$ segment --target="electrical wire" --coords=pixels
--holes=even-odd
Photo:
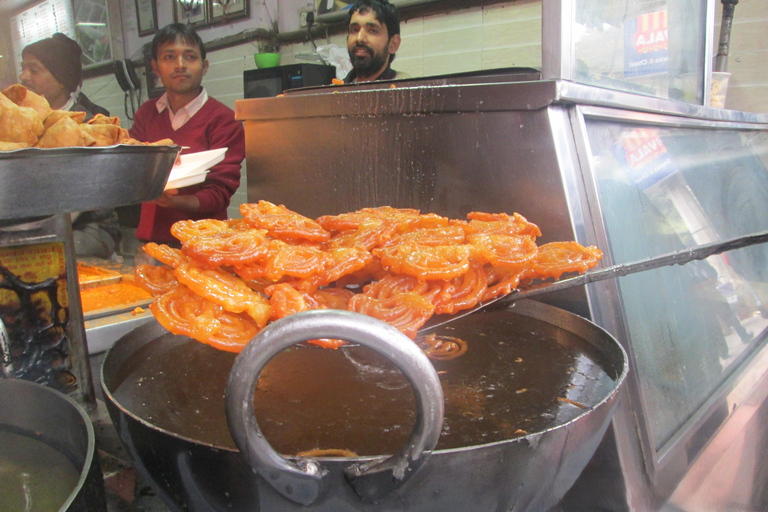
[[[137,89],[132,88],[125,91],[124,102],[124,110],[128,119],[132,121],[134,117],[136,111],[138,107],[141,103],[141,98],[142,88],[140,83]]]
[[[309,42],[313,45],[315,52],[317,51],[317,46],[311,33],[311,29],[314,24],[314,12],[308,12],[306,17],[307,23],[307,30],[308,38]]]

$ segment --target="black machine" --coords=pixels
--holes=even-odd
[[[137,90],[141,88],[141,83],[136,72],[134,63],[129,60],[116,61],[116,59],[113,63],[113,68],[116,80],[123,91],[126,92]]]
[[[286,90],[304,87],[324,85],[330,85],[335,76],[336,70],[334,66],[304,63],[276,67],[247,70],[243,72],[244,98],[255,98],[274,97]]]

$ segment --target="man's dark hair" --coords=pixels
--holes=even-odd
[[[357,0],[349,10],[347,23],[348,27],[355,12],[363,13],[370,10],[375,13],[376,20],[387,27],[388,37],[390,39],[395,35],[400,33],[400,18],[396,7],[387,0]],[[390,59],[390,64],[394,59],[396,54],[391,54]]]
[[[190,45],[195,45],[199,48],[202,60],[206,60],[206,50],[201,38],[193,28],[188,25],[180,23],[173,23],[167,25],[157,32],[152,41],[152,58],[157,61],[158,55],[158,51],[161,46],[168,43],[172,43],[179,39]]]

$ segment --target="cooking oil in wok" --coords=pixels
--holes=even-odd
[[[565,423],[587,412],[612,393],[620,368],[614,368],[595,347],[578,336],[545,322],[504,310],[499,312],[477,313],[446,325],[438,334],[461,338],[468,343],[467,353],[449,361],[433,361],[445,394],[445,419],[437,449],[458,448],[502,441],[533,434]],[[396,367],[366,347],[346,347],[336,350],[296,346],[277,354],[262,371],[255,396],[256,418],[264,434],[278,452],[289,455],[315,450],[348,450],[359,455],[394,454],[406,441],[415,421],[415,403],[410,386]],[[123,366],[114,395],[116,401],[134,414],[160,428],[200,442],[234,448],[225,419],[224,394],[228,373],[236,356],[170,333],[149,343],[131,355]]]
[[[29,433],[12,431],[0,425],[0,510],[5,511],[32,512],[58,512],[79,483],[79,473],[74,464],[60,451]]]

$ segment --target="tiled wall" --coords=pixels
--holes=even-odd
[[[539,0],[518,0],[482,8],[478,7],[434,16],[411,19],[401,25],[402,45],[397,54],[394,68],[415,77],[505,67],[520,66],[541,67],[541,4]],[[243,98],[242,74],[244,70],[256,68],[252,58],[256,48],[251,43],[208,53],[209,70],[203,82],[209,94],[234,109],[235,100]],[[123,126],[131,127],[124,106],[124,94],[111,75],[88,80],[84,85],[84,91],[95,102],[121,118]],[[282,65],[298,62],[295,55],[313,52],[313,46],[309,43],[282,47]],[[246,171],[243,165],[241,186],[233,197],[229,211],[230,217],[239,217],[238,205],[247,201]],[[316,40],[315,45],[334,44],[345,49],[345,35],[341,33],[326,40]],[[146,100],[146,92],[141,99]]]
[[[541,67],[541,0],[518,0],[489,6],[453,11],[446,14],[411,19],[401,25],[403,41],[393,68],[415,77],[515,66]],[[725,107],[744,111],[768,113],[768,66],[764,65],[768,57],[768,15],[764,0],[738,3],[732,31],[729,71],[733,73]],[[256,48],[251,43],[209,53],[210,69],[203,82],[210,94],[233,108],[235,100],[242,98],[242,72],[255,67],[252,56]],[[83,88],[94,102],[103,106],[122,119],[124,126],[130,126],[124,107],[124,95],[111,75],[88,80]],[[297,63],[296,55],[314,51],[310,43],[287,46],[282,49],[282,64]],[[239,204],[247,201],[244,168],[241,186],[233,198],[230,215],[237,218]],[[316,45],[331,44],[345,48],[345,34],[338,34],[326,40],[315,40]],[[718,38],[720,23],[718,16],[715,29],[715,45]]]
[[[768,4],[763,0],[740,2],[735,7],[730,39],[730,48],[728,60],[728,72],[732,73],[729,82],[725,106],[729,109],[751,112],[768,113],[768,41]],[[722,5],[718,3],[714,42],[714,53],[717,53],[721,23]]]
[[[454,13],[449,16],[442,15],[410,20],[401,27],[403,41],[394,66],[397,70],[406,72],[413,76],[426,76],[485,69],[519,66],[541,67],[541,4],[537,1],[519,1],[516,2],[466,10]]]

